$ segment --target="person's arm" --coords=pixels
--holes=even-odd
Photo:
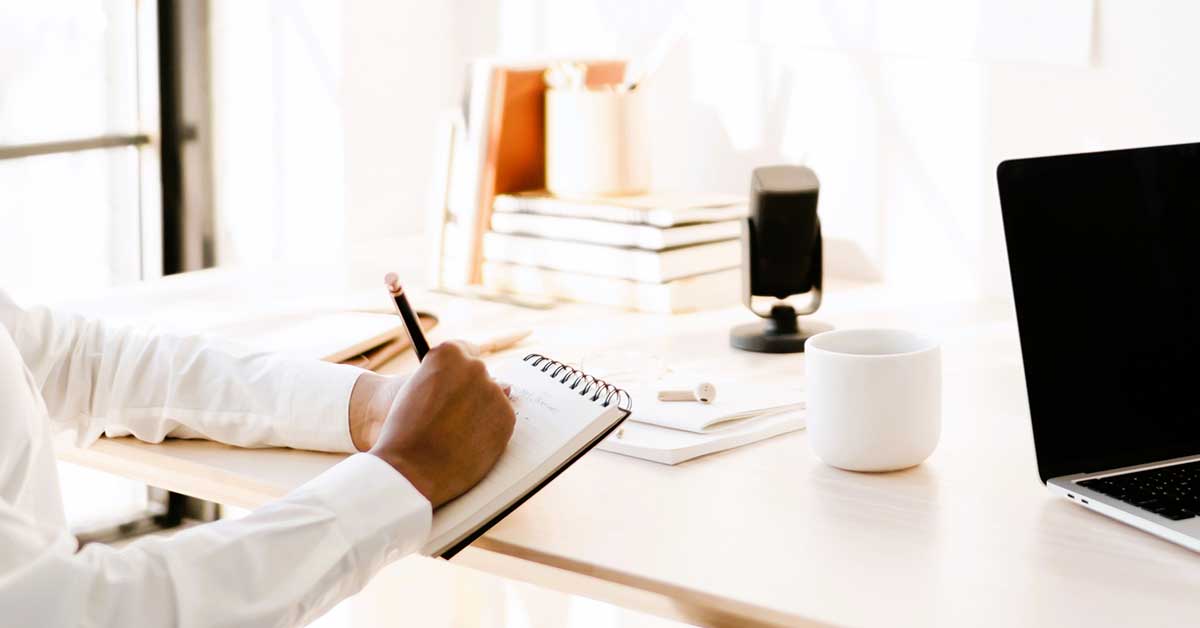
[[[306,624],[358,589],[388,561],[418,549],[428,536],[431,518],[429,501],[380,457],[365,453],[354,455],[284,498],[259,508],[244,518],[224,520],[188,529],[168,538],[145,537],[119,549],[93,543],[76,552],[75,539],[64,530],[54,534],[0,498],[0,624],[16,626],[294,626]]]
[[[330,451],[353,452],[367,447],[372,440],[351,438],[348,422],[351,393],[364,370],[353,367],[265,354],[235,356],[216,348],[201,336],[152,335],[135,330],[107,326],[100,322],[53,312],[44,308],[20,309],[0,291],[0,324],[7,328],[39,386],[56,427],[75,430],[78,444],[86,446],[102,435],[116,436],[129,435],[154,443],[166,437],[205,438],[240,446],[279,446]],[[378,384],[378,377],[363,380],[358,396],[371,396],[367,384]]]
[[[144,538],[119,549],[93,544],[76,553],[74,539],[64,530],[49,529],[0,497],[0,617],[4,625],[37,626],[291,626],[307,623],[362,586],[387,561],[422,547],[429,533],[432,510],[474,486],[496,462],[512,434],[516,415],[501,386],[490,378],[483,364],[454,343],[436,346],[399,393],[370,452],[354,455],[280,500],[261,507],[242,519],[221,521],[191,528],[168,538]],[[0,485],[13,479],[0,476]]]

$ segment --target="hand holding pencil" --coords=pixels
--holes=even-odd
[[[419,319],[412,308],[395,273],[389,272],[384,276],[384,281],[394,301],[419,361],[424,361],[425,356],[431,351]],[[519,332],[487,341],[480,345],[466,341],[454,342],[458,350],[476,359],[486,350],[492,352],[513,345],[529,335],[529,332]],[[511,391],[511,385],[496,381],[507,397]]]
[[[418,317],[411,306],[395,272],[388,272],[384,278],[384,282],[404,323],[406,331],[419,360],[423,360],[429,349],[429,344],[425,336]],[[528,330],[521,330],[499,335],[476,342],[462,341],[476,355],[483,355],[498,352],[513,346],[529,336],[532,332]]]

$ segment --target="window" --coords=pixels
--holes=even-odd
[[[120,284],[210,265],[204,246],[210,223],[207,139],[206,3],[165,0],[58,0],[43,2],[0,2],[0,286],[22,304],[55,303]],[[155,490],[150,500],[145,485],[64,463],[59,467],[68,519],[76,531],[120,524],[145,513],[190,514],[201,509],[179,497]]]
[[[161,196],[159,185],[157,130],[157,65],[153,3],[124,0],[105,0],[97,2],[4,3],[0,10],[0,284],[21,302],[61,300],[68,293],[100,288],[161,274]]]

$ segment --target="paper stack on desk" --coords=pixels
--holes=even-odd
[[[632,416],[619,430],[597,446],[603,450],[671,465],[701,456],[742,446],[805,427],[805,399],[802,391],[772,386],[741,385],[731,391],[719,391],[718,396],[712,403],[656,401],[655,391],[649,388],[644,390],[630,389],[635,402]]]
[[[642,311],[669,313],[719,307],[736,303],[739,294],[741,254],[739,218],[745,215],[744,199],[727,195],[663,194],[594,198],[560,198],[541,191],[496,196],[490,231],[483,239],[483,282],[488,287],[507,292],[545,295],[565,300],[615,306]]]

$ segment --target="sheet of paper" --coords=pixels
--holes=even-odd
[[[735,427],[714,433],[703,434],[629,421],[598,445],[598,449],[670,465],[677,464],[703,455],[740,447],[782,434],[804,428],[806,424],[806,413],[798,410],[754,417],[739,421]]]
[[[694,384],[689,381],[666,381],[652,386],[640,386],[632,388],[630,392],[638,402],[629,420],[698,433],[709,433],[735,428],[738,420],[787,409],[800,409],[804,407],[805,395],[799,388],[728,381],[712,380],[717,386],[717,397],[710,403],[657,401],[657,390],[670,389],[688,390]]]

